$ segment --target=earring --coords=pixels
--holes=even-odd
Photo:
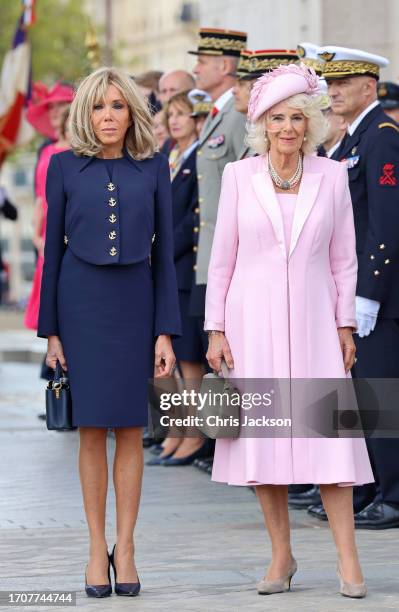
[[[307,141],[307,139],[306,134],[303,139],[303,141]]]

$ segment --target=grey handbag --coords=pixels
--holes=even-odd
[[[227,438],[238,438],[240,431],[240,395],[238,389],[228,380],[229,372],[226,362],[223,359],[221,365],[222,376],[212,373],[204,375],[201,386],[200,393],[202,398],[207,396],[207,400],[203,406],[198,410],[197,415],[201,418],[197,427],[203,434],[212,439]],[[221,401],[217,401],[220,397]]]

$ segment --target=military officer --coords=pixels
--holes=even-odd
[[[309,67],[314,69],[316,73],[320,77],[322,77],[323,69],[325,63],[323,59],[319,56],[319,51],[320,47],[313,43],[307,42],[303,42],[299,44],[298,43],[296,52],[301,62]]]
[[[235,100],[235,109],[245,116],[247,115],[249,100],[251,89],[256,79],[278,66],[298,62],[298,56],[295,50],[258,50],[254,51],[246,50],[242,50],[236,73],[237,81],[233,89],[233,93]],[[239,154],[238,159],[243,159],[254,154],[244,140],[243,146]]]
[[[193,247],[196,254],[195,272],[196,276],[191,298],[191,314],[197,316],[199,324],[203,326],[207,273],[216,219],[223,169],[227,163],[237,160],[243,145],[245,134],[245,117],[235,110],[232,89],[236,80],[235,75],[241,51],[246,47],[247,33],[222,29],[200,28],[197,50],[188,52],[197,55],[197,62],[193,70],[196,80],[197,87],[207,92],[211,97],[213,105],[200,134],[197,152],[197,173],[199,193],[199,201],[196,210],[197,220],[194,227],[194,231],[197,244]],[[203,350],[207,350],[207,343],[205,338]]]
[[[381,106],[386,114],[397,122],[399,123],[399,84],[392,82],[379,82],[377,90],[378,96]]]
[[[377,85],[380,69],[388,64],[388,59],[358,50],[339,47],[322,47],[319,54],[326,62],[323,73],[327,81],[333,112],[343,117],[348,123],[347,133],[332,158],[347,164],[355,222],[358,262],[358,275],[356,305],[356,316],[358,324],[357,349],[357,361],[352,373],[359,378],[399,378],[399,193],[398,189],[399,173],[397,166],[399,161],[399,125],[384,113],[377,98]],[[369,438],[367,441],[376,483],[354,488],[355,526],[372,529],[380,529],[399,526],[399,438]],[[312,513],[322,512],[319,506]]]

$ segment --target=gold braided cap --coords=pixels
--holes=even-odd
[[[322,76],[327,79],[347,77],[359,75],[371,75],[379,78],[379,66],[373,63],[369,62],[354,60],[344,60],[328,61],[327,59],[322,72]]]

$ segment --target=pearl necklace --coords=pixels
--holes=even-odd
[[[297,185],[300,180],[302,176],[303,171],[303,167],[302,154],[299,155],[297,167],[295,172],[293,176],[289,179],[282,179],[278,174],[272,164],[270,154],[269,154],[268,158],[268,162],[269,172],[274,183],[277,187],[284,190],[288,190],[292,189]]]

